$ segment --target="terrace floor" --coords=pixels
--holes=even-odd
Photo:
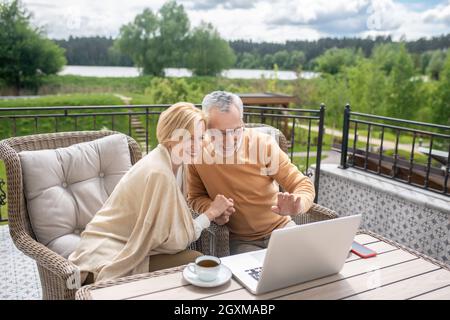
[[[33,260],[26,256],[17,249],[13,243],[9,233],[9,229],[7,225],[0,227],[0,300],[30,300],[41,299],[42,295],[41,290],[41,286],[36,265]]]

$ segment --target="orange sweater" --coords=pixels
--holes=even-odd
[[[212,163],[212,159],[217,156],[210,145],[204,149],[202,164],[194,164],[188,166],[187,182],[188,202],[193,209],[198,212],[203,212],[207,210],[210,204],[217,194],[222,194],[227,197],[233,199],[236,212],[231,215],[227,226],[230,232],[230,237],[235,239],[254,240],[262,238],[270,234],[273,230],[284,226],[291,220],[291,216],[281,216],[272,212],[270,207],[277,204],[278,184],[282,186],[286,192],[294,193],[301,197],[301,203],[302,213],[307,212],[312,205],[315,195],[314,187],[309,178],[305,176],[291,163],[289,158],[279,147],[274,139],[253,129],[245,129],[242,144],[239,151],[229,158],[221,159],[222,163]],[[270,168],[276,169],[263,175],[261,171]],[[259,150],[259,154],[255,160],[253,150]],[[260,154],[267,154],[269,158],[264,156]]]

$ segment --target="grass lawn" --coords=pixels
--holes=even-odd
[[[67,117],[59,118],[51,117],[52,114],[60,114],[64,111],[44,111],[50,117],[37,119],[33,118],[28,118],[16,119],[14,135],[14,122],[10,119],[0,119],[0,140],[12,136],[18,136],[59,131],[87,130],[100,129],[104,127],[112,129],[112,116],[97,116],[94,124],[94,118],[91,116],[77,117]],[[24,107],[61,106],[85,106],[108,105],[119,105],[124,103],[120,99],[112,94],[70,94],[64,95],[45,96],[37,98],[30,98],[3,100],[0,101],[0,108],[13,107]],[[123,132],[128,132],[128,116],[114,116],[114,129]],[[72,114],[77,113],[90,113],[95,112],[92,110],[77,110],[69,112]],[[19,112],[1,112],[1,116],[12,114],[16,114]],[[34,111],[24,111],[19,114],[32,115]],[[44,114],[41,111],[35,114]],[[122,109],[117,111],[127,111]]]
[[[366,149],[366,140],[364,140],[358,139],[356,143],[356,149],[362,150],[365,151]],[[355,139],[349,139],[348,142],[348,146],[349,148],[353,148],[354,140]],[[373,144],[369,143],[369,146],[371,146],[375,148],[380,146],[377,144]]]
[[[76,93],[74,94],[65,94],[51,95],[33,98],[21,98],[0,100],[0,107],[34,107],[57,106],[67,106],[112,105],[119,105],[124,103],[112,93]]]
[[[296,165],[299,170],[303,173],[305,173],[307,167],[306,166],[306,157],[304,157],[294,156],[292,162],[292,163]],[[308,167],[309,167],[314,164],[315,166],[317,157],[313,156],[310,156],[309,159],[308,163]],[[327,155],[322,155],[321,160],[323,160],[327,158]]]
[[[404,144],[412,144],[413,140],[412,134],[410,134],[404,131],[401,131],[400,134],[399,139],[399,143]],[[385,129],[384,136],[384,140],[386,141],[390,141],[395,142],[396,140],[396,133],[393,132],[392,129]],[[381,128],[379,127],[373,128],[372,126],[371,133],[371,138],[376,139],[381,139]],[[367,135],[368,131],[358,128],[358,135],[362,137],[367,137]],[[350,134],[354,136],[354,130],[350,130]],[[418,139],[416,137],[416,144],[418,143]]]
[[[427,166],[428,162],[428,156],[422,153],[419,153],[415,152],[414,154],[413,163],[415,164],[419,164]],[[398,150],[398,154],[400,159],[409,161],[410,159],[410,152],[408,152],[404,150]],[[431,161],[431,167],[435,167],[440,168],[441,164],[437,161],[433,159]],[[386,156],[392,156],[392,158],[394,154],[394,150],[386,150],[383,154]]]
[[[308,143],[308,130],[303,128],[296,128],[294,150],[294,152],[306,152]],[[317,149],[318,133],[311,130],[310,137],[310,152],[314,152],[318,150]],[[330,150],[333,142],[333,136],[329,134],[324,134],[323,139],[323,143],[322,150]]]
[[[103,93],[107,92],[114,93],[120,92],[143,93],[150,84],[153,77],[152,76],[130,77],[90,77],[70,75],[53,75],[45,77],[42,84],[39,89],[39,94],[42,95],[46,94],[63,93]]]
[[[401,131],[399,138],[399,144],[409,145],[412,146],[413,140],[413,132]],[[420,145],[428,149],[430,142],[430,137],[427,135],[421,135],[423,136],[416,135],[415,144],[416,150]],[[446,145],[448,146],[448,142],[443,139],[435,137],[433,143],[433,149],[447,150]],[[394,129],[385,129],[383,140],[388,141],[395,143],[397,135]],[[376,128],[371,130],[371,139],[381,139],[381,128]],[[358,131],[359,139],[357,140],[365,141],[367,136],[367,130],[363,130],[358,127]],[[351,137],[354,137],[354,129],[352,128],[349,133]],[[425,128],[418,128],[424,131],[429,131]]]
[[[308,136],[308,130],[299,127],[299,131],[296,135],[294,150],[294,152],[307,152]],[[327,151],[331,150],[333,143],[340,143],[341,137],[334,136],[330,134],[324,134],[323,139],[323,143],[322,150]],[[310,143],[310,152],[317,152],[317,148],[318,132],[311,132]],[[359,149],[365,150],[366,146],[366,140],[359,139],[356,144],[356,148]],[[353,139],[349,139],[349,147],[353,148]],[[370,144],[372,146],[376,148],[377,144]]]

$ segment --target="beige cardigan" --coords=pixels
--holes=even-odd
[[[97,213],[81,235],[81,240],[76,250],[69,256],[69,260],[79,267],[81,272],[93,272],[95,281],[111,279],[133,274],[148,272],[150,255],[165,253],[173,254],[183,250],[195,239],[195,233],[194,222],[187,204],[173,174],[169,154],[165,146],[159,145],[137,163],[125,174],[103,206]]]

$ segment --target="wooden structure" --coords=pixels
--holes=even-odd
[[[242,101],[245,106],[254,106],[269,107],[288,108],[290,103],[296,103],[295,96],[277,93],[263,92],[265,93],[248,93],[238,94]],[[280,120],[282,126],[278,126],[286,137],[290,137],[289,124],[288,126],[289,119],[282,117]],[[265,119],[261,118],[261,123],[265,124]],[[284,111],[281,111],[281,114],[288,114]],[[272,121],[271,125],[275,125]],[[273,110],[270,112],[275,113]]]
[[[281,107],[288,108],[289,103],[295,103],[295,98],[294,96],[276,93],[265,92],[263,93],[239,94],[238,95],[242,100],[244,105],[251,106],[260,106]]]

